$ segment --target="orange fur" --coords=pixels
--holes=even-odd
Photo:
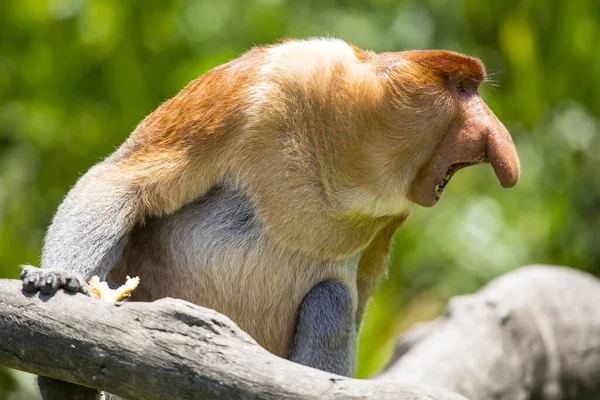
[[[443,168],[454,163],[491,161],[501,181],[509,186],[518,178],[518,161],[509,135],[478,96],[475,90],[486,74],[479,60],[444,51],[387,53],[378,55],[337,40],[285,41],[277,45],[257,48],[197,79],[146,118],[112,159],[112,172],[126,190],[140,199],[139,219],[170,214],[207,193],[214,185],[226,183],[241,189],[252,199],[264,228],[263,239],[268,242],[252,266],[254,273],[240,270],[176,287],[163,285],[165,280],[177,281],[177,272],[166,269],[156,272],[156,280],[143,276],[138,298],[148,300],[165,295],[187,298],[228,314],[272,352],[284,356],[290,343],[297,307],[312,285],[323,279],[340,279],[356,294],[357,318],[359,322],[378,277],[384,274],[392,236],[408,214],[411,202],[427,206],[435,204],[432,192]],[[268,273],[270,269],[278,269],[282,260],[293,264],[301,256],[303,272]],[[452,84],[460,80],[474,82],[466,96],[456,93]],[[352,271],[343,262],[358,257],[358,270]],[[249,262],[246,254],[233,254],[236,263]],[[241,292],[249,298],[242,304],[231,299]],[[133,274],[124,262],[115,274]],[[491,130],[502,143],[502,147],[489,139]],[[266,285],[273,293],[260,293],[258,285]],[[332,266],[326,271],[317,269],[324,264]]]
[[[418,51],[416,52],[405,52],[403,56],[407,60],[422,65],[426,70],[431,72],[431,75],[436,75],[441,78],[448,79],[465,79],[474,81],[478,85],[486,80],[486,72],[484,67],[480,60],[459,54],[446,51]]]

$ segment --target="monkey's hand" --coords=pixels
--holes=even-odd
[[[122,300],[125,298],[129,297],[131,292],[136,289],[140,281],[139,277],[131,278],[127,275],[127,280],[125,284],[113,290],[109,287],[107,282],[101,282],[98,276],[93,276],[88,283],[92,293],[92,297],[105,301],[114,303]]]
[[[71,293],[82,293],[91,297],[91,292],[89,287],[85,281],[77,275],[69,271],[59,268],[40,269],[29,265],[24,265],[20,275],[23,285],[23,291],[30,293],[35,293],[39,291],[44,294],[49,295],[53,295],[57,290],[61,288]]]

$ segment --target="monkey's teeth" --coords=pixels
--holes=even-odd
[[[452,176],[452,173],[453,169],[450,165],[450,168],[449,166],[443,175],[442,173],[442,177],[435,187],[435,192],[436,200],[440,198],[443,192],[445,187],[449,181]]]

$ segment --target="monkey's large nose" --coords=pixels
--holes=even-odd
[[[461,123],[454,125],[445,135],[440,142],[431,158],[425,163],[417,173],[411,185],[408,195],[408,199],[417,204],[427,207],[435,205],[444,189],[455,172],[467,166],[487,162],[491,164],[500,183],[504,188],[509,188],[515,185],[519,179],[520,167],[518,156],[512,138],[504,126],[487,106],[479,96],[473,96],[465,109],[464,118]]]
[[[497,177],[504,188],[509,188],[514,186],[518,181],[520,173],[520,164],[515,146],[509,133],[501,122],[497,120],[497,123],[493,124],[487,138],[486,151],[486,156],[493,168]]]

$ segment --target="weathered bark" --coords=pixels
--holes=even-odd
[[[21,293],[21,281],[0,280],[0,364],[26,371],[101,389],[129,399],[363,399],[460,400],[465,398],[444,390],[410,384],[400,385],[390,382],[364,381],[346,378],[298,365],[270,354],[226,317],[213,311],[181,300],[165,299],[150,303],[134,303],[109,304],[80,295],[70,295],[60,291],[54,297]]]
[[[474,400],[483,399],[515,400],[526,399],[600,399],[600,281],[588,274],[570,268],[543,266],[525,267],[496,279],[476,294],[454,298],[450,303],[446,316],[409,332],[399,340],[394,362],[378,379],[440,386]]]
[[[600,281],[585,273],[562,267],[530,266],[502,276],[474,295],[452,299],[446,316],[417,328],[401,338],[393,364],[375,381],[362,381],[341,377],[294,364],[268,353],[226,317],[215,312],[180,300],[166,299],[151,303],[124,303],[115,305],[61,292],[52,297],[22,294],[19,281],[0,280],[0,364],[109,391],[129,399],[185,399],[189,398],[266,399],[465,399],[451,392],[460,393],[473,400],[502,399],[600,399]]]

